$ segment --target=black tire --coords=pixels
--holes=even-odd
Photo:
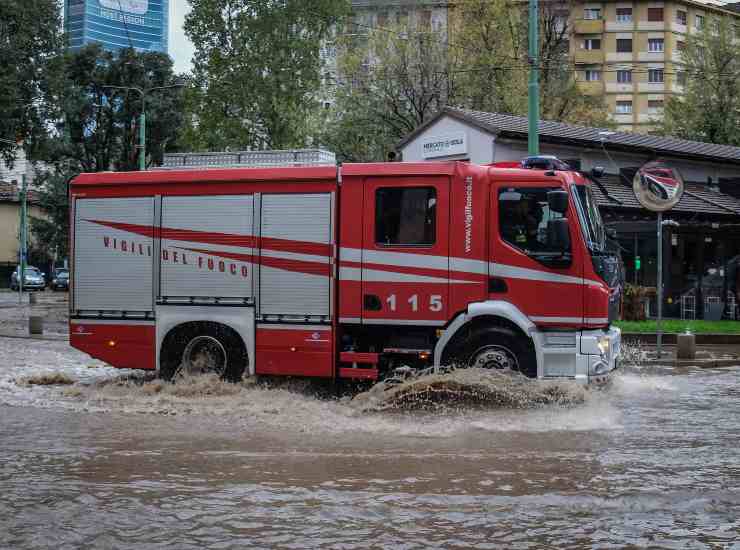
[[[532,342],[508,327],[496,326],[467,328],[449,344],[443,353],[442,360],[442,365],[461,365],[466,367],[481,366],[481,368],[509,368],[532,378],[536,378],[537,374],[536,354]],[[483,356],[487,356],[495,358],[486,363]]]
[[[215,350],[216,362],[208,368],[202,368],[199,372],[213,372],[217,374],[224,380],[232,382],[239,382],[242,378],[248,363],[248,356],[246,348],[241,338],[233,329],[221,324],[205,322],[192,322],[180,326],[170,331],[163,341],[160,353],[160,378],[171,381],[184,367],[193,373],[193,364],[185,359],[186,351],[189,356],[202,348],[204,354]]]

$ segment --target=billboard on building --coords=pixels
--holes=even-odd
[[[70,38],[70,47],[77,48],[89,43],[100,43],[107,49],[113,51],[127,47],[133,47],[138,50],[167,52],[168,44],[168,0],[66,0],[65,25]]]

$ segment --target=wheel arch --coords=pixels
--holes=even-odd
[[[156,313],[156,367],[160,369],[162,348],[166,337],[174,331],[184,330],[191,323],[206,323],[218,326],[222,326],[234,332],[241,340],[247,352],[248,364],[245,374],[254,375],[255,353],[255,319],[253,307],[192,306],[157,306]]]
[[[510,303],[502,301],[487,301],[470,304],[465,312],[459,314],[447,327],[438,340],[434,350],[434,366],[440,366],[442,357],[448,346],[455,341],[455,337],[461,334],[466,330],[473,328],[489,326],[502,326],[510,329],[531,343],[537,358],[539,373],[539,356],[536,339],[532,337],[532,332],[536,330],[535,324],[515,306]]]

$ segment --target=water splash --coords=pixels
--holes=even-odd
[[[410,410],[431,410],[444,411],[466,409],[512,408],[516,409],[535,408],[547,405],[570,406],[581,404],[587,399],[588,391],[576,382],[532,380],[518,373],[481,369],[463,369],[444,374],[429,374],[388,388],[382,381],[366,392],[358,395],[352,401],[353,407],[363,411]]]

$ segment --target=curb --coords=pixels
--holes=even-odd
[[[740,358],[735,359],[685,360],[671,360],[665,359],[659,360],[657,359],[638,362],[638,366],[643,367],[655,366],[666,367],[692,367],[706,369],[736,367],[740,366]]]
[[[66,335],[34,335],[11,333],[0,333],[0,338],[17,339],[35,340],[42,341],[69,341],[69,337]]]
[[[702,334],[695,334],[695,340],[697,345],[736,345],[740,346],[740,334],[713,333],[706,333]],[[633,333],[623,332],[622,337],[623,341],[638,341],[643,344],[655,344],[657,341],[657,333]],[[670,345],[676,345],[677,341],[677,333],[664,333],[662,338],[663,344]]]

